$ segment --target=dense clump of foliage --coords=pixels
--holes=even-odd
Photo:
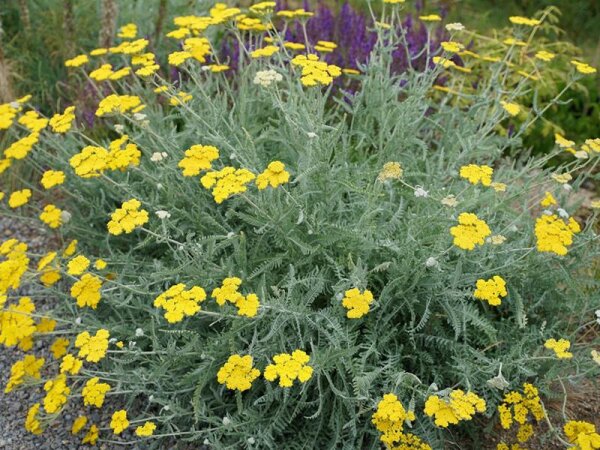
[[[377,448],[442,448],[444,442],[472,433],[483,422],[519,427],[519,441],[527,441],[547,416],[540,396],[558,376],[570,382],[599,374],[596,342],[578,340],[582,330],[596,325],[594,311],[599,306],[598,281],[590,269],[600,250],[593,228],[597,213],[576,218],[578,189],[592,176],[600,155],[597,135],[576,143],[558,134],[552,152],[533,159],[521,145],[525,134],[559,98],[539,102],[537,75],[556,59],[569,73],[561,95],[595,69],[570,55],[537,48],[535,54],[523,53],[521,43],[539,33],[545,18],[512,17],[505,47],[481,53],[461,24],[446,24],[447,40],[432,47],[432,30],[442,18],[430,13],[420,17],[426,45],[410,50],[403,27],[401,1],[387,0],[372,28],[375,39],[367,60],[355,67],[339,67],[326,58],[338,45],[331,41],[285,40],[290,22],[303,29],[313,16],[306,10],[273,11],[274,2],[261,2],[245,10],[224,5],[176,18],[165,39],[170,79],[133,23],[120,28],[116,46],[96,49],[68,60],[65,65],[96,88],[95,122],[105,133],[90,133],[72,106],[47,119],[34,110],[28,97],[0,106],[0,125],[12,139],[0,162],[3,173],[27,165],[37,177],[2,195],[4,214],[35,218],[57,233],[61,244],[44,255],[29,254],[27,245],[10,238],[0,245],[0,343],[30,351],[34,339],[53,340],[54,361],[41,361],[30,354],[14,366],[8,390],[41,385],[41,366],[51,374],[44,385],[44,401],[31,407],[24,426],[40,434],[70,401],[102,408],[105,395],[120,395],[124,408],[113,412],[110,423],[91,424],[79,417],[73,432],[84,430],[86,443],[104,439],[148,440],[159,448],[165,437],[204,442],[215,448]],[[553,427],[549,436],[567,443],[598,436],[594,428],[569,418],[563,433]],[[226,32],[236,37],[240,51],[235,73],[213,46]],[[49,318],[35,313],[35,299],[46,294],[62,299]],[[393,69],[398,48],[406,50],[407,70]],[[34,284],[31,298],[17,296],[15,289],[25,282]],[[563,165],[550,171],[546,162],[558,155],[570,156]]]

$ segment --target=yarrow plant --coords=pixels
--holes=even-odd
[[[65,62],[72,75],[88,76],[100,97],[94,106],[95,130],[87,130],[77,104],[44,118],[28,95],[0,106],[0,125],[9,140],[0,160],[1,176],[24,166],[36,175],[0,192],[4,215],[34,221],[55,237],[42,255],[11,235],[0,243],[0,344],[26,353],[12,366],[5,392],[32,388],[40,398],[22,419],[26,430],[42,435],[71,404],[90,411],[67,425],[87,445],[111,441],[162,447],[179,439],[218,448],[349,448],[436,449],[491,420],[509,430],[516,422],[519,442],[529,441],[547,415],[542,400],[557,379],[574,381],[598,375],[596,321],[600,290],[592,269],[600,251],[594,228],[598,211],[579,214],[575,197],[600,160],[597,135],[577,144],[562,137],[548,156],[507,161],[506,155],[523,150],[522,136],[561,96],[529,108],[520,99],[543,88],[532,74],[561,59],[569,65],[567,90],[595,69],[570,54],[523,55],[520,41],[535,41],[544,30],[544,16],[508,20],[511,43],[491,55],[483,52],[463,25],[449,23],[441,45],[435,44],[442,16],[425,10],[413,22],[423,34],[426,45],[414,45],[406,31],[405,1],[387,0],[372,10],[365,58],[336,58],[346,47],[332,35],[310,40],[313,12],[264,1],[245,8],[219,3],[174,19],[163,42],[167,57],[154,54],[141,24],[123,24],[114,47],[92,49]],[[564,427],[550,426],[550,437],[573,446],[597,441],[595,428],[575,417],[564,417]],[[51,295],[59,300],[54,310],[41,312],[35,302]],[[53,356],[40,359],[36,340],[48,343]],[[550,170],[549,159],[567,154],[570,159]],[[234,39],[238,53],[219,51]],[[31,296],[20,295],[26,284]]]

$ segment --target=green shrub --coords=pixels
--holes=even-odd
[[[158,449],[167,437],[207,443],[214,448],[375,448],[401,442],[385,431],[386,394],[395,394],[404,406],[389,426],[398,431],[408,417],[411,431],[436,448],[467,435],[481,446],[481,425],[493,423],[505,389],[531,382],[547,393],[556,377],[573,382],[600,372],[589,353],[594,343],[579,338],[582,328],[595,326],[594,310],[599,305],[598,282],[589,268],[599,255],[598,237],[591,229],[595,216],[580,227],[572,217],[578,206],[576,193],[598,160],[595,141],[588,144],[589,159],[572,159],[550,173],[546,161],[565,150],[558,148],[542,157],[503,158],[506,149],[522,149],[522,136],[555,99],[524,112],[514,134],[501,133],[521,99],[539,87],[526,77],[513,84],[509,63],[520,54],[511,45],[501,62],[487,64],[488,75],[473,92],[457,93],[461,73],[444,70],[444,59],[425,73],[410,71],[397,76],[389,72],[396,33],[380,28],[377,48],[360,75],[342,75],[336,89],[327,86],[339,70],[321,63],[302,69],[282,50],[269,58],[245,58],[237,74],[214,73],[191,58],[180,66],[181,82],[174,85],[157,76],[102,84],[127,99],[108,96],[128,112],[106,115],[106,100],[99,105],[98,118],[107,130],[99,142],[79,124],[64,135],[43,128],[34,151],[22,160],[9,159],[13,167],[29,164],[46,183],[55,176],[49,169],[66,173],[65,184],[48,191],[24,179],[19,189],[32,189],[35,201],[16,208],[20,192],[10,194],[6,215],[37,215],[52,202],[64,212],[47,207],[43,221],[58,228],[61,245],[43,259],[46,267],[28,263],[43,256],[29,254],[12,240],[1,247],[4,298],[0,342],[28,349],[31,339],[68,338],[67,352],[84,360],[82,369],[61,379],[58,360],[48,362],[54,377],[42,406],[33,407],[26,427],[37,433],[59,418],[64,401],[77,402],[90,378],[110,385],[110,395],[118,394],[131,422],[121,438],[131,441],[146,439],[130,432],[148,421],[158,426],[151,441]],[[13,289],[26,281],[34,284],[31,297],[57,296],[61,303],[51,315],[57,323],[54,332]],[[459,389],[468,393],[467,405],[447,407],[462,419],[455,436],[446,429],[438,403],[461,397]],[[228,378],[222,371],[233,355],[249,355],[260,373]],[[283,353],[296,355],[299,364],[284,369],[301,377],[285,388],[285,376],[275,381],[273,363],[284,361]],[[226,166],[249,171],[225,178],[224,192],[212,194],[211,178]],[[99,423],[101,440],[128,425],[118,410],[111,423]],[[569,339],[572,359],[543,346],[552,337]],[[239,290],[213,291],[231,276],[241,279]],[[436,84],[443,73],[458,81],[450,89]],[[275,69],[282,81],[255,83]],[[17,123],[9,131],[15,140],[27,133]],[[35,373],[19,382],[40,387]],[[222,25],[209,28],[204,35],[212,40]],[[349,81],[360,86],[354,94],[344,90]],[[573,69],[568,87],[582,76]],[[113,64],[130,59],[115,54]],[[356,318],[347,309],[353,303],[357,309]],[[273,185],[262,189],[265,176]],[[517,35],[530,29],[518,26]]]

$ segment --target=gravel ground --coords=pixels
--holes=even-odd
[[[36,402],[41,402],[45,393],[42,387],[34,388],[17,389],[8,394],[3,393],[10,375],[10,368],[18,360],[22,359],[25,353],[18,349],[0,346],[0,450],[30,450],[34,449],[53,450],[125,450],[146,450],[148,445],[124,445],[100,442],[103,437],[110,439],[106,432],[101,432],[97,446],[82,445],[81,440],[87,428],[74,437],[70,431],[74,419],[81,415],[87,415],[89,423],[93,423],[101,428],[107,427],[112,412],[122,407],[116,398],[107,397],[102,410],[85,408],[81,401],[70,401],[58,420],[49,426],[42,435],[34,435],[25,430],[24,425],[28,409]],[[56,248],[46,230],[36,224],[29,225],[20,220],[0,216],[0,243],[11,238],[16,238],[28,244],[28,251],[37,254],[44,254],[51,248]],[[34,343],[33,353],[37,357],[43,357],[47,361],[53,360],[49,347],[53,340],[45,339]],[[168,442],[161,445],[160,449],[171,450],[208,450],[207,446]],[[36,312],[52,310],[55,300],[51,297],[35,299]],[[26,284],[13,294],[18,297],[32,294]],[[124,434],[125,439],[134,437],[128,429]],[[56,375],[42,372],[42,377],[47,379]]]
[[[47,449],[52,450],[73,450],[97,448],[104,449],[121,449],[126,447],[120,445],[106,444],[100,444],[96,447],[79,445],[83,431],[77,437],[70,434],[70,428],[74,419],[78,416],[84,414],[94,423],[107,423],[107,417],[102,418],[98,416],[98,412],[85,410],[80,402],[71,401],[59,420],[50,426],[39,437],[26,431],[24,427],[25,417],[30,406],[43,398],[43,388],[35,389],[30,388],[16,390],[7,395],[3,392],[10,374],[10,369],[13,363],[23,357],[24,353],[16,348],[7,348],[3,346],[0,349],[0,449],[17,450]],[[45,252],[50,242],[49,237],[44,235],[43,230],[27,226],[23,222],[5,217],[0,217],[0,242],[14,237],[27,243],[31,252],[40,254]],[[38,357],[44,357],[46,361],[52,360],[48,345],[48,340],[35,342],[33,352]],[[36,309],[40,311],[48,310],[53,307],[53,298],[36,299]],[[29,287],[23,286],[16,294],[20,296],[27,296]],[[134,449],[134,446],[127,446],[128,449]],[[113,410],[109,406],[105,411]]]

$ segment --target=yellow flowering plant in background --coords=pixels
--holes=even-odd
[[[86,443],[142,441],[157,448],[175,438],[216,448],[295,448],[294,443],[310,448],[441,448],[457,433],[478,428],[479,420],[493,420],[507,430],[517,422],[519,442],[528,441],[545,415],[542,399],[557,374],[575,380],[599,374],[600,369],[589,353],[594,343],[581,338],[581,330],[599,326],[592,316],[600,301],[598,283],[590,270],[600,251],[594,228],[598,213],[578,215],[577,192],[595,171],[600,153],[597,135],[577,144],[563,136],[545,157],[507,160],[506,155],[523,149],[522,138],[553,104],[568,96],[568,87],[545,104],[531,105],[526,96],[543,88],[536,79],[544,64],[567,60],[569,88],[595,68],[551,47],[524,53],[522,42],[533,39],[546,18],[507,17],[512,35],[491,55],[468,45],[472,34],[455,24],[439,49],[430,50],[428,69],[393,75],[389,69],[395,48],[407,38],[393,26],[377,27],[377,42],[367,65],[353,71],[328,63],[326,56],[340,50],[334,41],[287,43],[284,29],[293,17],[305,25],[312,15],[305,10],[274,11],[275,2],[259,2],[245,8],[221,3],[200,6],[173,20],[162,43],[168,55],[154,54],[141,23],[122,24],[114,47],[89,50],[64,62],[71,74],[87,78],[99,95],[93,109],[99,132],[85,129],[77,105],[63,107],[47,118],[35,110],[36,99],[22,98],[0,107],[0,124],[10,142],[2,152],[2,176],[23,167],[35,175],[2,187],[1,208],[6,216],[31,220],[56,237],[41,256],[11,235],[0,243],[0,344],[25,353],[11,369],[5,392],[37,387],[41,396],[22,420],[27,431],[43,434],[71,403],[105,413],[99,421],[83,415],[67,426]],[[565,430],[553,427],[552,436],[573,443],[595,438],[596,430],[565,416]],[[224,32],[232,33],[242,49],[236,72],[212,50]],[[377,23],[400,23],[405,1],[385,0]],[[54,310],[41,314],[35,303],[41,295],[61,300]],[[43,341],[53,348],[50,361],[37,357],[34,342]],[[443,17],[426,13],[419,19],[427,33]],[[551,172],[547,161],[566,152],[570,158]],[[24,285],[32,286],[34,296],[19,295]],[[119,405],[106,407],[109,394]]]

